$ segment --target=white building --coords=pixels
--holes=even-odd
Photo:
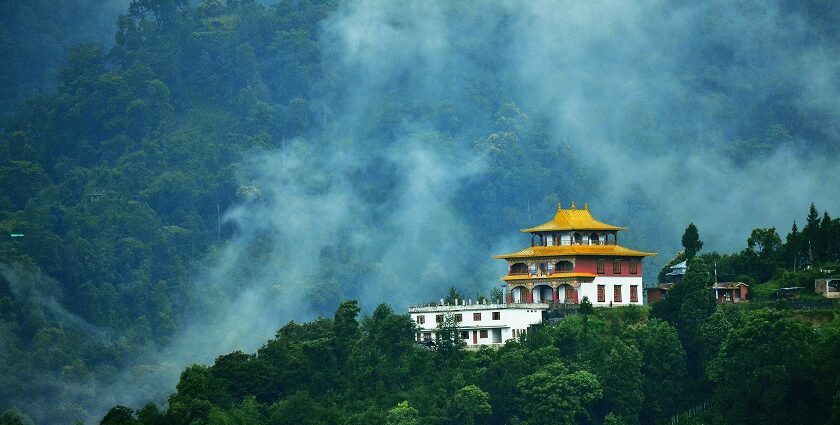
[[[526,333],[529,325],[541,323],[543,316],[542,312],[550,307],[548,303],[534,303],[526,305],[504,304],[418,305],[409,307],[409,314],[418,327],[417,342],[434,341],[438,325],[443,322],[447,315],[452,315],[457,323],[461,336],[468,348],[477,348],[482,345],[493,346],[499,346],[508,340],[516,338]]]

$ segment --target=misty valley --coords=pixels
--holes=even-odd
[[[57,424],[388,424],[840,424],[840,187],[837,176],[840,153],[840,6],[831,1],[589,2],[392,2],[376,0],[36,0],[0,3],[0,248],[0,425]]]

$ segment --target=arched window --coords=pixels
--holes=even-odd
[[[582,244],[582,238],[581,234],[576,232],[573,236],[574,240],[574,244]]]
[[[589,237],[590,245],[600,245],[599,235],[596,233],[591,233]]]
[[[563,260],[564,261],[560,261],[555,264],[555,268],[557,272],[571,272],[573,269],[573,264],[572,262]]]
[[[510,268],[510,275],[524,274],[528,274],[528,266],[524,263],[514,263]]]

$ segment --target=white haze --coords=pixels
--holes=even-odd
[[[229,210],[225,219],[237,228],[236,238],[208,260],[205,271],[195,278],[195,290],[217,293],[217,302],[203,321],[190,320],[168,348],[147,354],[144,365],[125,372],[124,379],[105,387],[94,411],[102,412],[117,403],[136,407],[173,391],[178,371],[192,363],[210,363],[215,356],[239,349],[252,352],[288,320],[309,320],[320,314],[310,307],[313,295],[335,304],[341,288],[352,287],[367,312],[382,301],[403,313],[409,303],[438,299],[450,285],[460,288],[472,299],[476,290],[488,294],[505,267],[490,256],[520,247],[528,241],[512,227],[507,234],[487,234],[466,224],[470,206],[459,205],[456,195],[468,180],[489,172],[485,159],[473,151],[474,134],[489,135],[494,130],[466,121],[464,131],[445,135],[424,119],[395,122],[388,140],[371,140],[366,126],[379,104],[390,102],[436,107],[445,102],[465,104],[470,96],[468,82],[473,76],[489,73],[489,80],[513,89],[519,107],[548,117],[552,141],[569,143],[578,162],[589,164],[598,184],[578,205],[588,201],[597,218],[631,227],[627,245],[660,252],[659,265],[678,251],[681,232],[690,221],[698,225],[707,250],[739,251],[753,226],[776,226],[783,236],[793,221],[804,217],[810,202],[830,211],[840,211],[840,185],[835,184],[839,159],[811,151],[812,140],[793,140],[757,159],[734,164],[726,152],[734,130],[713,96],[697,90],[681,71],[686,59],[703,60],[696,42],[711,35],[722,40],[751,74],[736,74],[734,69],[718,69],[720,77],[750,88],[758,103],[768,92],[761,86],[786,87],[802,92],[799,109],[824,113],[830,144],[838,144],[838,53],[821,45],[802,44],[811,31],[798,16],[783,16],[775,5],[759,1],[694,3],[609,1],[601,2],[400,2],[367,0],[341,6],[322,26],[324,65],[329,82],[311,104],[322,105],[326,127],[302,140],[287,141],[281,150],[254,153],[241,183],[255,187],[261,195]],[[365,278],[351,283],[318,279],[321,253],[335,246],[337,234],[351,235],[341,243],[370,264]],[[383,204],[365,204],[352,180],[357,169],[391,166],[399,178],[393,185],[382,184]],[[540,223],[554,214],[538,188],[531,188],[537,209],[519,227]],[[264,238],[258,261],[245,248]],[[509,206],[524,211],[527,199],[517,199]],[[564,193],[557,193],[565,205],[573,200]],[[343,268],[340,259],[330,267]]]

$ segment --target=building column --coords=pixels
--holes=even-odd
[[[532,303],[534,302],[534,298],[533,294],[534,288],[530,288],[529,290],[528,288],[527,301],[528,303]]]
[[[559,303],[559,287],[556,286],[552,288],[553,299],[553,303]]]
[[[513,293],[513,289],[515,288],[509,288],[508,295],[508,302],[509,304],[513,304],[514,300]]]

